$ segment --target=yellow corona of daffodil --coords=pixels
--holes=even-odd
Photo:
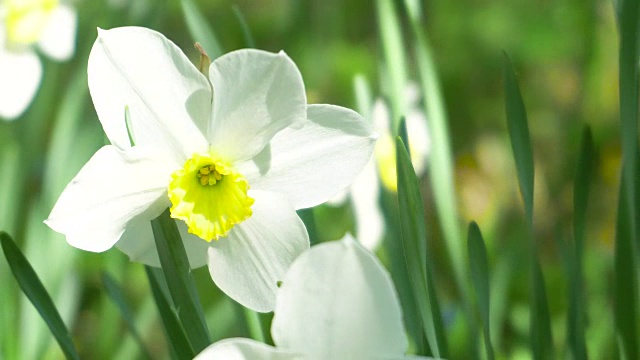
[[[35,50],[36,48],[52,59],[62,61],[69,59],[74,51],[77,16],[73,8],[56,0],[0,0],[0,80],[0,118],[10,120],[20,116],[28,106],[35,95],[42,76],[42,66]]]
[[[295,64],[284,52],[274,53],[251,49],[239,50],[223,55],[211,63],[207,76],[201,74],[175,45],[161,34],[145,28],[126,27],[100,31],[89,57],[88,80],[91,97],[104,130],[111,143],[98,151],[64,190],[46,222],[53,229],[64,234],[71,245],[90,251],[104,251],[115,245],[133,260],[156,266],[160,266],[149,222],[168,207],[181,232],[191,267],[208,264],[213,281],[227,294],[242,304],[257,311],[273,311],[277,284],[293,260],[309,247],[308,234],[294,210],[319,205],[348,185],[371,157],[375,140],[373,131],[360,115],[348,109],[330,105],[307,105],[303,81]],[[125,108],[129,109],[130,123],[125,122]]]

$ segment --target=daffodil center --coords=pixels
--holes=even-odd
[[[219,166],[214,165],[216,164],[210,164],[212,165],[207,165],[203,167],[198,171],[197,176],[201,185],[215,185],[218,181],[222,180],[223,175],[228,174],[228,170],[224,170]]]
[[[58,6],[59,0],[8,0],[6,3],[6,14],[5,23],[8,43],[13,44],[29,45],[37,41],[40,37],[42,32],[48,23],[54,9]]]
[[[248,194],[249,185],[245,178],[228,164],[208,154],[194,154],[192,158],[186,161],[183,168],[173,173],[168,190],[168,195],[172,204],[171,211],[171,217],[185,221],[188,227],[188,231],[207,241],[216,240],[226,235],[237,224],[249,218],[252,214],[251,207],[254,201]]]

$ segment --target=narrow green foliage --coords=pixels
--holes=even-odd
[[[526,112],[514,70],[509,56],[504,53],[504,85],[506,114],[512,148],[515,159],[521,194],[524,203],[526,220],[528,225],[529,249],[531,254],[530,263],[531,296],[530,301],[530,340],[534,359],[553,359],[554,355],[549,313],[543,275],[538,258],[538,248],[533,236],[533,202],[534,180],[534,167]]]
[[[125,106],[124,115],[125,123],[129,142],[132,147],[135,146],[135,138],[133,132],[133,128],[130,115],[129,106]]]
[[[377,0],[376,3],[380,34],[383,50],[386,68],[390,82],[390,94],[392,121],[392,133],[397,134],[400,118],[406,115],[407,110],[405,96],[405,88],[407,81],[407,77],[406,68],[407,68],[401,29],[393,0]]]
[[[626,181],[623,174],[620,189],[616,229],[615,261],[615,288],[614,292],[615,300],[615,323],[622,351],[626,359],[638,359],[640,355],[638,350],[637,307],[637,275],[636,271],[634,241],[631,232],[629,209],[626,205],[628,195]]]
[[[17,281],[21,289],[37,310],[47,325],[60,346],[67,359],[79,359],[78,355],[70,335],[53,301],[30,264],[8,234],[0,231],[0,242],[5,256],[13,274]]]
[[[586,221],[586,208],[587,210],[591,178],[593,173],[594,159],[594,149],[591,131],[590,127],[585,127],[574,181],[574,192],[573,205],[574,209],[573,230],[574,241],[572,253],[568,254],[569,274],[569,306],[567,330],[569,347],[575,359],[587,359],[587,353],[585,339],[585,317],[586,305],[583,293],[583,274],[582,266]]]
[[[359,74],[354,77],[354,90],[356,98],[356,110],[368,121],[372,123],[371,109],[373,104],[370,86],[367,80],[363,75]]]
[[[551,325],[543,274],[539,263],[537,255],[532,258],[531,278],[532,284],[532,293],[530,319],[530,338],[534,359],[555,359],[551,329]]]
[[[619,23],[620,37],[619,60],[619,76],[620,112],[624,177],[627,195],[625,206],[629,207],[627,212],[630,217],[629,224],[632,238],[636,237],[635,208],[636,196],[634,186],[634,180],[638,142],[638,63],[639,53],[638,46],[640,26],[640,5],[637,0],[619,0]]]
[[[206,19],[206,17],[200,10],[193,0],[181,0],[181,4],[188,30],[195,43],[199,42],[206,51],[210,58],[214,59],[222,55],[223,53],[222,49],[213,30],[210,26]]]
[[[240,8],[236,5],[233,5],[232,8],[234,13],[241,27],[246,48],[255,48],[255,42],[252,35],[251,31]]]
[[[211,343],[208,329],[205,321],[203,312],[191,272],[187,256],[175,220],[170,217],[168,208],[160,216],[151,222],[160,261],[166,280],[168,288],[176,310],[189,338],[191,344],[196,352],[200,352]]]
[[[118,309],[134,339],[139,345],[142,355],[147,359],[152,359],[152,357],[148,351],[140,334],[136,327],[133,314],[125,298],[124,293],[118,283],[108,274],[108,273],[102,272],[101,279],[107,293]]]
[[[423,266],[421,250],[426,252],[426,227],[424,221],[424,209],[417,177],[412,166],[408,152],[401,138],[397,137],[396,141],[398,186],[398,199],[403,248],[409,276],[425,333],[432,352],[435,357],[447,357],[447,349],[446,338],[430,268],[428,263]]]
[[[162,286],[153,268],[145,265],[145,270],[148,278],[151,290],[153,296],[162,320],[164,330],[168,340],[168,345],[174,357],[180,360],[185,360],[192,359],[196,354],[193,350],[183,326],[178,319],[178,316],[170,304],[168,299],[162,289]]]
[[[457,202],[455,190],[455,182],[447,117],[437,72],[427,40],[418,21],[420,17],[412,18],[412,27],[414,38],[414,45],[420,80],[422,94],[425,105],[431,139],[431,152],[429,158],[429,176],[438,218],[446,243],[449,258],[451,262],[459,291],[462,299],[468,299],[468,287],[466,279],[466,263],[464,253],[463,240],[458,219]]]
[[[514,154],[519,182],[520,191],[524,202],[527,221],[532,228],[533,210],[534,169],[527,117],[524,105],[511,60],[508,55],[504,52],[504,84],[505,100],[507,121],[513,153]]]
[[[477,302],[482,324],[484,335],[486,354],[488,360],[494,359],[494,354],[490,334],[490,299],[489,286],[488,263],[485,244],[480,230],[478,226],[475,222],[470,222],[468,229],[468,254],[472,283],[476,293]]]
[[[638,349],[637,308],[637,267],[634,256],[636,250],[634,246],[637,240],[638,198],[636,187],[638,139],[638,58],[639,54],[638,45],[638,33],[640,29],[640,5],[637,0],[621,0],[618,2],[620,39],[619,58],[619,80],[620,110],[623,165],[616,228],[615,267],[616,272],[615,289],[615,311],[616,327],[623,355],[628,359],[637,359],[640,355]]]

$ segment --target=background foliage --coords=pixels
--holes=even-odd
[[[372,95],[394,102],[394,72],[401,66],[408,81],[422,81],[420,36],[424,36],[438,75],[452,155],[450,164],[455,178],[456,212],[449,213],[459,234],[458,243],[466,250],[466,224],[476,221],[486,248],[490,303],[489,327],[496,358],[530,358],[530,323],[531,285],[529,261],[533,240],[544,279],[552,340],[557,356],[569,355],[574,348],[568,320],[577,303],[585,314],[583,326],[586,348],[591,359],[612,358],[618,351],[614,319],[614,258],[621,166],[618,78],[618,35],[614,5],[611,1],[466,0],[462,1],[430,0],[421,2],[419,21],[405,6],[414,2],[353,0],[285,1],[98,0],[75,2],[79,15],[76,55],[70,62],[59,64],[43,58],[45,75],[34,103],[20,120],[0,123],[0,229],[11,234],[47,288],[68,327],[81,358],[104,359],[170,356],[143,265],[130,263],[126,256],[114,249],[98,255],[74,249],[42,223],[64,186],[105,140],[86,87],[86,62],[98,28],[128,25],[146,26],[164,33],[197,64],[198,56],[185,16],[195,5],[215,36],[200,40],[212,56],[251,45],[270,51],[285,50],[301,69],[310,103],[330,103],[359,109],[353,84],[356,74],[367,80]],[[488,322],[475,308],[478,279],[471,277],[466,251],[452,263],[447,247],[450,235],[442,226],[432,185],[437,168],[418,180],[423,199],[430,272],[438,298],[451,358],[468,358],[483,348],[478,324],[468,328],[469,321]],[[0,262],[0,359],[60,358],[64,355],[32,305],[25,299],[3,258]],[[528,229],[506,119],[503,50],[510,55],[526,112],[535,174],[533,229]],[[194,272],[212,340],[236,336],[265,338],[260,325],[263,318],[231,301],[214,286],[205,267]],[[338,207],[321,206],[313,210],[319,239],[327,242],[355,229],[349,204]],[[392,62],[383,25],[385,5],[397,11],[401,40],[391,45],[405,57],[405,65]],[[591,127],[594,154],[591,168],[576,177],[585,123]],[[574,215],[583,210],[585,218],[580,261],[568,255],[575,244]],[[588,205],[574,208],[574,179],[590,185]],[[390,265],[395,252],[384,247],[379,254]],[[408,331],[419,315],[405,309]],[[392,228],[385,241],[401,241],[400,234]],[[123,318],[118,306],[126,303],[131,313]],[[581,261],[583,283],[572,265]],[[119,299],[111,289],[113,284],[123,290]],[[422,102],[429,117],[434,115],[426,100]],[[463,269],[462,288],[455,268]],[[584,293],[580,299],[570,297],[578,291]]]

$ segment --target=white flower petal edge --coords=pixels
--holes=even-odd
[[[206,128],[211,110],[211,93],[210,86],[205,76],[196,69],[178,47],[161,34],[150,29],[135,27],[122,27],[109,30],[100,30],[90,54],[88,64],[88,82],[91,95],[98,116],[106,133],[112,144],[120,148],[128,148],[130,144],[124,119],[125,106],[128,106],[132,121],[133,135],[136,145],[169,149],[174,158],[180,165],[194,153],[209,148],[205,138],[199,129]]]
[[[289,126],[304,121],[306,117],[306,97],[302,77],[295,63],[283,52],[276,54],[254,49],[244,49],[226,54],[217,59],[211,64],[209,74],[214,93],[214,107],[210,126],[205,133],[212,147],[213,151],[233,162],[250,159],[263,149],[276,133]]]
[[[141,221],[130,222],[120,239],[115,246],[129,257],[131,261],[142,263],[149,266],[160,267],[160,262],[152,230],[151,223],[145,218],[141,218]],[[191,269],[199,268],[207,264],[207,253],[208,243],[195,235],[188,233],[187,225],[182,220],[176,220],[177,226],[182,238]]]
[[[277,347],[303,352],[312,360],[339,359],[397,358],[406,352],[408,343],[403,326],[401,309],[398,298],[389,275],[374,255],[367,251],[349,235],[342,240],[317,245],[301,256],[292,264],[279,290],[271,332]]]
[[[307,109],[308,120],[299,128],[289,127],[276,134],[267,147],[251,161],[246,161],[238,165],[238,169],[246,176],[253,189],[267,190],[286,194],[290,202],[296,209],[312,207],[326,201],[349,185],[370,159],[374,144],[377,136],[361,115],[349,109],[331,105],[309,105]]]
[[[374,157],[367,164],[364,169],[356,178],[350,188],[351,197],[356,225],[357,239],[364,247],[372,251],[379,247],[383,238],[385,227],[385,220],[379,203],[380,199],[380,186]]]
[[[64,61],[70,59],[75,50],[75,46],[77,22],[77,14],[74,8],[68,5],[60,4],[52,13],[47,26],[43,31],[38,43],[39,48],[49,57],[58,61]]]
[[[7,52],[0,46],[0,118],[12,120],[20,116],[26,109],[33,99],[39,86],[42,76],[42,66],[40,61],[36,54],[31,51],[15,52]]]
[[[129,222],[136,220],[149,220],[158,216],[168,205],[166,194],[166,187],[171,173],[176,165],[166,161],[166,155],[147,151],[143,148],[135,147],[124,152],[109,144],[98,150],[63,191],[45,223],[55,231],[65,234],[68,243],[75,247],[89,251],[100,252],[111,248],[120,238]]]
[[[234,227],[226,238],[211,242],[208,252],[208,265],[211,277],[217,286],[224,292],[241,304],[256,311],[263,312],[273,311],[278,281],[282,280],[287,270],[296,257],[309,248],[309,238],[304,225],[284,196],[274,193],[259,191],[251,191],[250,195],[256,200],[253,206],[253,216]]]
[[[194,358],[194,360],[216,360],[220,359],[229,360],[300,360],[305,358],[302,355],[283,350],[277,349],[273,347],[250,339],[240,338],[229,338],[217,342],[209,346]]]

